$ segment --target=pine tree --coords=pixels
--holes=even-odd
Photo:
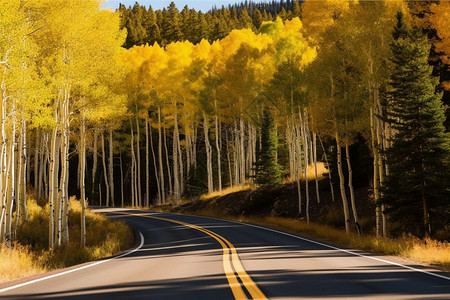
[[[263,21],[263,18],[261,12],[257,9],[256,9],[253,14],[253,23],[256,29],[259,29]]]
[[[282,183],[282,171],[280,166],[277,161],[277,156],[278,140],[274,120],[268,111],[264,111],[263,116],[261,132],[261,148],[258,152],[258,156],[256,166],[256,182],[261,185],[265,186],[269,188],[274,188]]]
[[[166,45],[172,42],[181,41],[183,37],[183,34],[180,28],[180,21],[179,12],[174,3],[175,2],[171,2],[167,10],[163,10],[163,17],[161,27],[161,33],[163,37],[163,41],[165,45]]]
[[[387,151],[387,163],[389,167],[389,172],[384,192],[383,201],[390,207],[387,211],[391,219],[398,224],[398,229],[404,232],[410,231],[420,236],[432,234],[442,217],[449,208],[450,191],[449,172],[450,142],[443,125],[445,118],[441,99],[442,95],[435,92],[438,84],[438,79],[431,76],[432,68],[428,63],[428,56],[430,47],[425,36],[415,28],[410,29],[405,26],[403,19],[403,15],[400,11],[397,16],[398,22],[393,33],[394,41],[391,46],[394,68],[390,81],[391,88],[390,99],[388,107],[388,122],[392,125],[393,132],[392,145]]]

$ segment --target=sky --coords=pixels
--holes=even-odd
[[[180,10],[187,4],[189,8],[193,8],[197,10],[201,10],[203,12],[207,12],[215,5],[219,8],[223,5],[234,4],[242,1],[238,0],[191,0],[174,0],[173,2],[175,3],[177,8]],[[154,10],[161,9],[166,7],[170,4],[171,0],[141,0],[136,2],[140,3],[139,4],[147,6],[150,4]],[[108,0],[103,6],[103,8],[111,7],[115,10],[119,5],[121,3],[127,6],[133,6],[136,0]]]

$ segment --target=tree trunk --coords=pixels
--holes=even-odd
[[[58,188],[57,185],[57,171],[59,167],[56,161],[58,157],[57,151],[58,145],[58,132],[57,134],[58,129],[58,125],[53,129],[51,141],[50,159],[49,174],[48,180],[49,182],[49,206],[50,210],[49,227],[49,247],[51,250],[54,246],[54,227],[55,229],[54,222],[55,208],[54,206],[57,195]],[[55,113],[56,116],[56,110]]]
[[[172,178],[171,170],[169,162],[169,156],[167,142],[167,140],[166,129],[164,125],[163,130],[164,141],[165,151],[165,155],[167,168],[169,187],[169,195],[173,195],[173,191]]]
[[[113,132],[111,128],[109,131],[109,182],[110,188],[111,206],[115,208],[114,193],[114,166],[113,162],[114,158],[113,151]]]
[[[39,182],[39,163],[43,161],[40,158],[40,144],[42,144],[41,139],[41,130],[37,129],[36,130],[35,142],[34,161],[34,183],[35,195],[35,199],[38,200],[40,199],[40,190],[42,187],[41,182]]]
[[[181,174],[180,170],[181,166],[179,164],[179,155],[181,155],[180,151],[179,142],[179,140],[178,117],[177,113],[175,113],[174,116],[174,122],[173,143],[172,147],[173,151],[172,155],[173,161],[173,167],[174,189],[174,195],[176,200],[179,201],[181,197],[181,183],[180,174]]]
[[[138,116],[136,113],[136,130],[137,128],[136,135],[136,155],[137,159],[136,164],[136,171],[138,172],[134,173],[137,175],[136,181],[137,185],[137,197],[136,197],[138,204],[139,207],[142,207],[142,200],[141,179],[141,169],[140,148],[140,129]]]
[[[302,201],[301,184],[302,164],[302,158],[301,139],[301,135],[302,137],[300,126],[296,124],[295,129],[295,133],[296,137],[295,137],[298,154],[298,159],[296,159],[298,163],[298,166],[296,167],[297,171],[296,178],[297,176],[297,191],[298,195],[299,211],[300,216],[302,213]]]
[[[356,229],[359,236],[362,232],[362,229],[360,224],[356,206],[356,202],[354,194],[353,183],[353,172],[350,159],[349,145],[347,144],[345,145],[346,151],[346,160],[347,162],[349,179],[348,180],[348,185],[350,193],[351,204],[355,223]]]
[[[335,200],[334,191],[333,183],[332,182],[331,169],[327,156],[324,146],[320,137],[319,135],[319,141],[321,145],[321,147],[323,151],[325,160],[327,166],[328,172],[329,181],[331,194],[332,198],[332,202],[336,201]]]
[[[308,136],[309,135],[308,130],[306,126],[306,114],[304,118],[303,119],[302,114],[299,110],[299,115],[301,124],[304,147],[304,163],[305,161],[304,168],[305,183],[306,201],[306,207],[305,211],[308,224],[310,222],[309,213],[309,203],[310,205],[309,191],[308,170],[309,157],[308,155],[309,151]]]
[[[207,179],[208,193],[212,193],[213,191],[213,181],[212,160],[212,148],[210,144],[209,137],[209,123],[208,118],[205,112],[203,112],[204,127],[205,147],[206,155],[207,175]]]
[[[130,118],[131,141],[131,144],[130,142],[131,148],[132,163],[131,168],[131,207],[135,207],[137,204],[135,200],[136,199],[135,195],[136,191],[136,178],[135,174],[136,170],[136,161],[134,147],[134,137],[132,121]]]
[[[313,162],[315,170],[315,177],[316,193],[317,203],[321,204],[320,203],[320,195],[318,178],[317,161],[317,135],[314,131],[313,136]]]
[[[228,136],[228,127],[226,131],[225,130],[226,135],[225,137],[226,141],[227,153],[228,173],[229,179],[229,186],[232,187],[233,187],[233,173],[231,161],[230,154],[230,150],[231,152],[229,145],[230,144]]]
[[[10,154],[6,156],[9,157],[7,176],[8,185],[10,188],[7,193],[7,197],[6,220],[6,228],[5,238],[8,246],[11,247],[12,237],[12,226],[13,212],[13,208],[15,204],[16,192],[16,181],[15,183],[16,175],[16,157],[15,153],[16,147],[16,122],[15,113],[16,115],[15,106],[15,99],[12,102],[12,112],[11,110],[12,118],[12,124],[11,145],[7,148],[10,149]]]
[[[22,221],[27,221],[28,219],[28,212],[26,195],[27,189],[27,172],[29,165],[29,160],[27,154],[28,153],[27,148],[26,122],[24,119],[22,122],[22,132],[23,144],[22,142],[23,150],[22,152],[23,156],[23,162],[22,160],[23,166],[22,170],[23,172],[23,180],[21,188],[22,196]]]
[[[84,248],[86,243],[86,211],[87,203],[86,199],[85,180],[85,169],[86,161],[85,138],[85,115],[84,108],[85,104],[85,100],[83,97],[82,119],[80,131],[80,147],[79,152],[80,150],[79,156],[81,169],[80,176],[80,199],[82,211],[81,212],[81,247]]]
[[[346,234],[350,233],[350,224],[348,203],[346,194],[345,189],[345,180],[342,168],[342,164],[341,149],[339,135],[336,131],[335,135],[337,148],[337,157],[338,173],[340,182],[340,186],[341,196],[343,203],[343,207],[345,220],[345,224]]]
[[[91,196],[94,196],[95,188],[95,184],[97,168],[98,150],[98,133],[97,129],[94,129],[94,133],[93,150],[93,156],[92,175],[92,185]],[[99,204],[101,207],[101,202]]]
[[[106,165],[106,160],[104,136],[104,132],[103,130],[101,134],[102,154],[102,158],[103,168],[104,178],[106,189],[106,196],[105,203],[106,207],[109,207],[110,195],[110,189],[108,179],[108,173]]]
[[[154,164],[155,176],[157,187],[157,204],[162,204],[162,198],[161,193],[162,188],[160,184],[159,172],[158,169],[155,151],[154,148],[153,138],[151,125],[149,126],[150,134],[150,141],[153,159]]]
[[[166,193],[165,188],[164,175],[163,164],[162,143],[162,133],[161,112],[161,108],[162,107],[158,106],[158,148],[159,166],[161,193],[161,202],[163,203],[167,202],[165,200]]]
[[[246,174],[245,153],[246,153],[245,148],[245,124],[244,120],[240,117],[240,183],[241,185],[245,185],[246,178]]]
[[[145,187],[146,191],[145,196],[145,203],[146,207],[150,206],[149,184],[150,180],[149,159],[149,127],[148,112],[146,112],[145,125],[146,145],[145,150],[146,155],[145,159],[146,163],[146,174]]]
[[[123,167],[121,152],[119,148],[119,159],[120,165],[121,183],[121,206],[123,209],[124,205],[124,189],[123,191],[124,184]]]
[[[218,189],[221,193],[222,189],[222,180],[221,161],[221,144],[220,139],[221,141],[220,129],[221,125],[220,127],[219,121],[217,116],[216,114],[215,120],[216,140],[217,159],[217,163],[218,171],[217,170],[218,178]]]
[[[374,116],[373,108],[370,108],[371,140],[373,156],[374,156],[373,161],[373,183],[374,197],[376,209],[375,214],[376,212],[376,235],[378,238],[382,236],[383,231],[382,222],[382,216],[380,200],[379,183],[379,167],[378,165],[379,161],[378,157],[379,155],[379,151],[378,146],[376,142],[377,130],[375,115]]]

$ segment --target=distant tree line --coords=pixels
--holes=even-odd
[[[121,28],[126,28],[128,33],[124,48],[130,48],[133,46],[158,44],[164,46],[176,41],[189,41],[195,44],[205,39],[211,42],[221,39],[227,36],[232,30],[237,29],[249,28],[256,32],[264,21],[274,21],[278,16],[283,20],[289,20],[295,17],[301,17],[301,6],[299,1],[292,1],[282,2],[273,1],[270,3],[259,3],[247,2],[219,8],[213,8],[209,11],[205,13],[190,8],[186,5],[180,12],[173,2],[166,8],[154,11],[151,5],[147,7],[136,2],[133,6],[128,7],[120,5],[119,10],[121,14]]]

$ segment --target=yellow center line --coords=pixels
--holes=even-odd
[[[208,229],[192,224],[184,222],[155,216],[138,214],[134,214],[122,212],[113,212],[116,214],[122,214],[166,221],[182,225],[202,232],[212,237],[219,242],[223,249],[223,266],[226,277],[235,299],[248,299],[239,282],[234,272],[230,262],[231,261],[237,274],[245,287],[253,299],[268,299],[258,287],[245,270],[238,256],[237,251],[233,244],[222,236]]]

